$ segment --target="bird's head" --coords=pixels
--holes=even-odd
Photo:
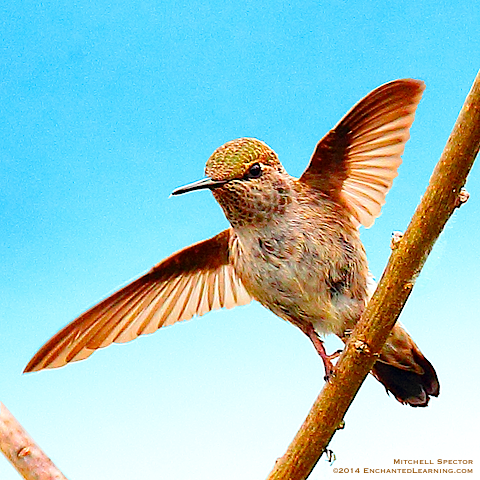
[[[241,138],[228,142],[216,149],[207,161],[205,170],[206,178],[175,190],[172,194],[176,195],[200,189],[210,189],[221,206],[232,226],[251,223],[256,224],[269,219],[273,213],[283,209],[289,201],[291,178],[284,169],[274,151],[264,143],[259,140],[251,138]]]

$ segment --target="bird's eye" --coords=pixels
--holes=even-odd
[[[262,169],[259,163],[254,163],[249,169],[246,175],[246,177],[247,179],[258,178],[262,175]]]

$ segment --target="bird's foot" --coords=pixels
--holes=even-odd
[[[340,349],[330,355],[326,354],[326,353],[323,347],[323,341],[322,343],[323,353],[324,351],[325,355],[321,354],[317,348],[317,351],[320,355],[324,364],[325,372],[324,380],[327,382],[328,381],[335,376],[335,367],[331,361],[339,357],[343,350]]]
[[[317,352],[320,356],[324,364],[325,372],[324,380],[327,381],[331,380],[335,375],[335,366],[331,361],[339,357],[343,350],[340,349],[331,354],[327,354],[325,350],[323,341],[319,337],[312,325],[306,332],[313,344]]]

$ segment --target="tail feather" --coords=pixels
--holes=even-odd
[[[440,387],[436,373],[432,365],[423,355],[417,346],[405,330],[400,325],[396,324],[381,353],[380,357],[371,372],[399,402],[416,407],[422,407],[427,406],[431,396],[438,396]]]

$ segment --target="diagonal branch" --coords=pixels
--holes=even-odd
[[[328,445],[336,430],[343,425],[343,418],[357,392],[373,365],[412,290],[415,280],[419,274],[434,244],[452,213],[462,202],[460,193],[480,147],[480,76],[479,72],[451,133],[441,157],[433,173],[428,187],[402,239],[395,247],[375,293],[350,338],[336,366],[335,377],[324,386],[302,426],[283,457],[279,458],[267,480],[301,480],[307,478]]]
[[[52,462],[33,440],[3,404],[0,401],[0,450],[25,480],[66,480],[62,473],[58,470]]]

